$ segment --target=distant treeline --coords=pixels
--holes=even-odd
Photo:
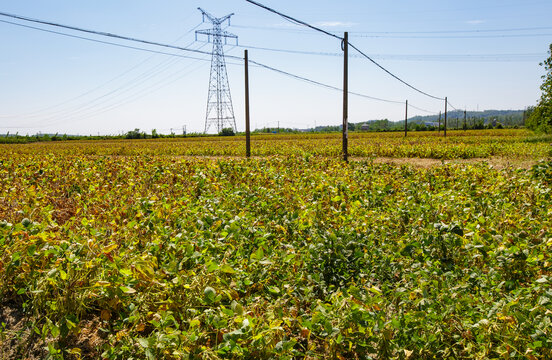
[[[480,112],[466,112],[466,123],[464,124],[464,111],[456,111],[448,112],[447,117],[447,129],[467,129],[508,128],[515,128],[524,127],[526,116],[525,110],[487,110]],[[404,131],[404,121],[391,121],[387,119],[380,119],[348,124],[349,131]],[[408,129],[411,131],[436,131],[439,127],[439,115],[431,115],[427,116],[417,116],[408,119]],[[266,128],[255,130],[254,133],[288,133],[311,132],[337,132],[343,130],[341,125],[333,126],[318,126],[314,128],[304,129],[278,128]],[[441,120],[440,129],[444,129],[444,114],[441,114]]]
[[[513,128],[524,127],[527,114],[524,110],[487,110],[480,112],[466,112],[466,123],[464,123],[464,111],[453,111],[448,113],[447,129],[462,129]],[[213,136],[212,134],[195,133],[181,134],[172,133],[167,135],[158,133],[154,128],[149,134],[137,128],[121,135],[94,135],[40,134],[22,136],[18,134],[0,134],[0,143],[9,144],[52,141],[88,140],[144,139]],[[404,131],[404,121],[398,121],[394,122],[387,119],[373,120],[357,123],[349,123],[349,131]],[[439,115],[431,115],[427,116],[417,116],[408,119],[408,130],[413,131],[436,131],[439,127]],[[275,128],[267,127],[253,131],[252,134],[273,133],[334,132],[341,131],[342,125],[336,126],[318,126],[314,128],[303,129],[291,128]],[[232,129],[224,129],[219,135],[224,136],[234,136]],[[442,115],[440,129],[444,129],[444,115]]]
[[[480,112],[466,112],[466,120],[464,124],[464,111],[453,111],[447,113],[447,129],[475,129],[498,128],[515,128],[524,127],[526,115],[524,110],[488,110]],[[380,120],[370,120],[365,122],[355,123],[349,123],[349,131],[404,131],[404,121],[391,121],[387,119]],[[439,127],[439,115],[431,115],[427,116],[417,116],[408,119],[408,129],[411,131],[436,131]],[[337,126],[322,126],[316,127],[315,131],[341,131],[342,125]],[[444,129],[444,114],[441,114],[440,129]]]
[[[147,133],[138,129],[136,129],[121,135],[90,135],[46,134],[24,135],[6,133],[8,134],[0,134],[0,144],[21,144],[37,142],[62,141],[87,140],[106,140],[129,139],[144,139],[167,138],[199,137],[204,136],[210,136],[201,133],[175,134],[158,134],[155,129],[151,133]]]

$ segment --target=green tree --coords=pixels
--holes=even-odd
[[[233,129],[231,128],[223,128],[219,134],[221,136],[234,136],[235,134]]]
[[[550,44],[549,51],[549,58],[539,65],[544,66],[546,73],[542,76],[543,82],[540,88],[542,92],[541,97],[536,107],[532,109],[532,110],[526,121],[526,126],[531,129],[548,133],[552,133],[552,44]]]
[[[142,133],[140,131],[140,129],[136,128],[135,130],[127,132],[126,136],[125,134],[126,139],[139,139],[143,137],[146,138],[144,133],[142,137]]]

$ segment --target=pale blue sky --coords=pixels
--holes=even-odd
[[[537,64],[546,58],[548,46],[552,41],[552,0],[454,1],[316,1],[260,0],[264,4],[330,31],[350,31],[350,41],[398,76],[422,90],[440,97],[447,96],[454,106],[469,109],[522,109],[537,102],[543,69]],[[56,35],[0,22],[0,133],[47,133],[114,134],[137,128],[150,132],[154,127],[164,133],[181,131],[183,124],[190,131],[203,131],[209,74],[209,56],[203,61],[164,56]],[[250,58],[274,67],[338,87],[342,85],[342,60],[339,56],[297,54],[253,49],[257,47],[335,54],[340,53],[340,41],[294,25],[243,0],[209,1],[148,1],[0,0],[0,11],[90,29],[210,51],[212,45],[194,41],[194,29],[208,28],[209,24],[201,24],[200,6],[219,18],[233,11],[232,24],[227,30],[238,35],[240,45],[250,46]],[[277,126],[303,128],[318,125],[336,125],[341,123],[341,94],[258,68],[251,68],[251,110],[253,127]],[[365,59],[351,57],[349,90],[385,99],[404,101],[433,112],[444,110],[444,104],[415,92],[389,76]],[[403,120],[404,106],[350,96],[350,122],[383,118]],[[229,59],[228,70],[238,130],[244,129],[243,67]],[[226,53],[242,57],[244,48],[227,46]],[[408,115],[427,114],[411,108]],[[21,21],[0,17],[4,20],[29,25]],[[118,41],[124,45],[141,46],[136,44]]]

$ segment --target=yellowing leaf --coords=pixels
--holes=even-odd
[[[236,272],[230,265],[226,264],[224,264],[221,268],[220,270],[225,273],[230,274],[234,274]]]
[[[132,294],[136,293],[136,290],[130,287],[122,286],[120,286],[119,289],[124,293],[128,294]]]
[[[110,253],[118,247],[118,244],[114,244],[116,243],[109,245],[102,250],[102,251],[104,254],[108,254]]]

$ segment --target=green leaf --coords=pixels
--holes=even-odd
[[[375,294],[380,295],[382,294],[381,290],[378,288],[374,286],[373,286],[369,288],[369,291]]]
[[[216,263],[212,262],[211,262],[207,264],[207,272],[211,273],[212,272],[213,272],[218,269],[219,269],[219,267]]]
[[[280,294],[280,289],[278,288],[279,287],[273,286],[268,288],[269,292],[273,295],[277,295]]]
[[[211,303],[215,301],[216,297],[216,291],[212,287],[208,286],[204,289],[204,299],[209,303]]]
[[[226,264],[225,264],[221,267],[221,271],[228,274],[233,274],[237,272],[230,266],[231,265]]]
[[[137,341],[142,347],[147,349],[148,347],[149,349],[149,340],[145,338],[138,338]]]
[[[58,337],[60,335],[60,331],[59,327],[52,323],[51,325],[50,323],[50,331],[52,336],[54,337]]]
[[[33,256],[36,250],[36,246],[37,245],[33,244],[27,248],[27,252],[28,256]]]
[[[129,269],[125,269],[123,268],[119,270],[120,273],[125,276],[130,276],[132,275],[132,271]]]
[[[244,312],[243,306],[236,301],[234,301],[236,300],[232,301],[231,306],[232,311],[237,314],[241,316]]]
[[[258,260],[262,260],[264,257],[264,251],[262,247],[259,247],[252,255],[253,259]]]

